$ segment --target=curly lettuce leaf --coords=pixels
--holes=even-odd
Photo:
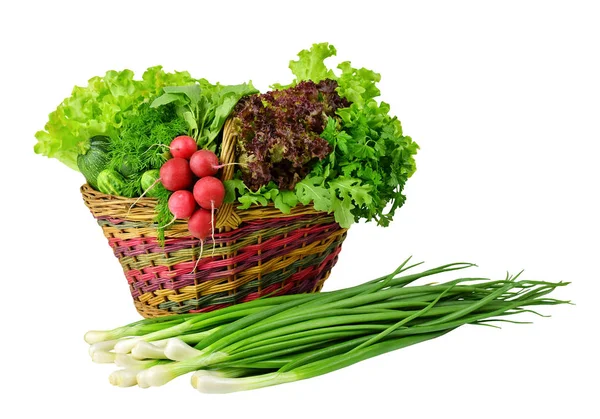
[[[323,62],[336,54],[336,48],[326,43],[321,43],[299,53],[298,60],[289,62],[295,80],[288,86],[274,85],[280,89],[288,89],[305,81],[317,82],[327,78],[337,81],[336,92],[352,104],[337,108],[335,115],[330,115],[320,135],[329,144],[331,151],[325,158],[316,163],[312,169],[295,187],[295,195],[302,205],[311,205],[317,210],[333,213],[337,222],[344,228],[361,219],[376,221],[379,225],[386,226],[392,221],[395,212],[406,201],[403,192],[405,183],[416,170],[414,157],[419,147],[410,137],[403,135],[401,124],[397,117],[392,116],[389,104],[375,100],[381,94],[377,84],[381,78],[380,74],[365,68],[353,68],[349,60],[338,64],[339,76]]]
[[[325,59],[336,55],[337,52],[334,46],[327,43],[320,43],[318,44],[314,44],[310,50],[303,50],[297,54],[299,58],[297,61],[290,61],[289,67],[296,77],[296,82],[306,80],[310,80],[316,83],[325,79],[336,79],[335,73],[324,64]]]
[[[380,90],[376,85],[381,79],[380,74],[364,68],[358,69],[353,68],[348,60],[339,64],[338,67],[342,72],[338,80],[339,87],[338,92],[340,96],[344,97],[361,108],[365,106],[372,99],[380,96]]]
[[[224,203],[232,203],[236,201],[241,204],[236,208],[241,209],[247,209],[253,206],[265,206],[274,201],[279,194],[279,190],[272,182],[256,191],[253,191],[248,188],[241,179],[232,179],[224,182],[225,192]],[[239,197],[236,191],[240,194]]]
[[[279,209],[282,213],[287,214],[291,213],[291,208],[295,207],[299,202],[297,197],[294,191],[286,190],[281,190],[277,195],[274,200],[274,206]]]
[[[324,80],[318,83],[304,81],[289,89],[270,91],[261,95],[254,95],[241,99],[234,111],[232,121],[237,138],[236,148],[240,162],[244,164],[241,170],[245,184],[254,191],[272,181],[281,189],[293,190],[296,183],[306,177],[316,161],[325,158],[331,151],[329,144],[319,136],[326,124],[328,116],[334,116],[337,108],[348,106],[348,102],[340,97],[335,91],[337,82],[329,80]]]
[[[35,135],[38,142],[33,148],[36,153],[57,159],[71,168],[77,170],[77,156],[86,152],[89,147],[89,139],[96,135],[105,135],[115,138],[125,118],[136,113],[139,106],[159,94],[163,87],[171,85],[184,85],[197,82],[186,72],[165,73],[160,65],[146,69],[141,80],[134,80],[134,73],[130,70],[117,71],[111,70],[106,72],[104,76],[99,76],[89,79],[87,86],[77,86],[73,88],[71,96],[67,98],[51,113],[43,130],[38,131]]]

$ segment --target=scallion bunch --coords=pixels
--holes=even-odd
[[[207,313],[179,315],[139,321],[110,331],[90,331],[85,336],[93,360],[97,362],[113,362],[121,368],[110,375],[110,383],[123,387],[137,385],[141,387],[160,386],[181,375],[192,372],[192,386],[205,393],[224,393],[253,389],[305,379],[331,372],[378,355],[438,337],[465,324],[490,325],[506,316],[527,312],[538,314],[531,307],[569,303],[546,296],[555,289],[569,283],[520,280],[520,274],[499,280],[479,278],[459,278],[448,282],[408,286],[419,279],[475,266],[468,263],[454,263],[411,274],[405,272],[421,264],[410,265],[407,259],[391,274],[354,287],[330,292],[264,298]]]

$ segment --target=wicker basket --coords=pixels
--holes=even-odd
[[[288,215],[271,206],[240,210],[231,204],[225,204],[216,212],[214,244],[211,238],[206,239],[200,262],[200,242],[188,234],[186,221],[178,221],[165,230],[165,243],[162,247],[157,239],[155,199],[142,197],[130,211],[134,199],[102,194],[86,184],[81,189],[84,201],[101,227],[125,273],[136,308],[143,317],[154,317],[179,313],[208,311],[266,296],[319,291],[337,260],[346,231],[337,224],[332,215],[316,211],[311,207],[297,206]],[[235,139],[231,132],[231,125],[228,120],[224,129],[221,157],[223,163],[234,162]],[[231,179],[234,171],[233,166],[225,166],[221,180]]]

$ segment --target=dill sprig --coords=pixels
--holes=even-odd
[[[184,119],[176,113],[175,105],[169,105],[158,108],[152,108],[147,104],[142,104],[138,109],[136,114],[124,120],[119,136],[113,139],[111,146],[109,168],[118,171],[124,176],[126,181],[125,192],[128,196],[139,196],[143,192],[141,186],[141,176],[146,170],[159,169],[165,161],[169,158],[168,147],[174,137],[187,133],[189,128]]]
[[[164,226],[170,223],[173,217],[168,207],[168,200],[172,192],[169,191],[163,188],[161,188],[157,193],[157,197],[158,202],[155,208],[156,214],[155,220],[157,229],[158,236],[157,236],[160,246],[164,245],[165,236],[164,233]]]

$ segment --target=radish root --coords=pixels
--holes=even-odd
[[[214,222],[215,216],[214,218],[215,211],[214,200],[211,200],[211,232],[212,248],[212,252],[211,257],[214,257],[215,249],[215,235],[214,237],[215,229]]]
[[[160,177],[157,179],[144,191],[143,192],[132,204],[129,208],[127,214],[128,215],[134,206],[138,203],[140,199],[146,195],[146,193],[156,186],[157,183],[161,181]]]
[[[200,260],[201,260],[202,257],[204,244],[204,240],[199,240],[200,242],[200,253],[195,265],[191,273],[195,273]]]
[[[168,223],[161,227],[164,229],[174,223],[177,219],[178,218],[174,216],[172,220]]]
[[[228,163],[217,165],[212,165],[213,169],[217,169],[217,170],[228,166],[237,165],[248,167],[248,164],[243,163],[239,163],[231,162],[233,163]]]

